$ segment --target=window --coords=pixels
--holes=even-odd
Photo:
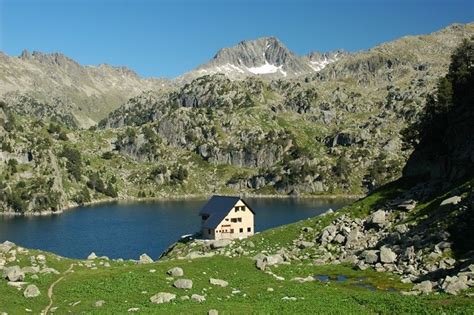
[[[229,218],[226,218],[225,221],[229,221]]]
[[[210,229],[208,229],[208,234],[212,235],[212,230]]]
[[[243,233],[243,228],[240,228],[239,232],[242,233]]]
[[[230,233],[234,233],[234,229],[230,229]]]
[[[242,222],[242,218],[238,218],[238,222]]]
[[[245,211],[246,206],[245,208],[245,206],[241,206],[240,209],[241,211]]]
[[[247,232],[251,232],[251,227],[248,227],[247,230]]]
[[[238,212],[240,207],[236,206],[235,208],[235,212]]]
[[[233,218],[232,217],[231,222],[235,223],[238,222],[242,222],[242,218]]]

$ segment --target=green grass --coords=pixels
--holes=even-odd
[[[55,288],[53,306],[58,307],[56,313],[113,314],[124,314],[130,308],[138,307],[143,314],[204,314],[210,309],[217,309],[222,314],[237,313],[241,314],[262,313],[297,314],[319,313],[342,314],[374,314],[413,313],[432,314],[445,312],[452,313],[473,313],[474,306],[470,298],[443,295],[420,297],[405,297],[396,292],[387,291],[387,288],[405,289],[395,277],[369,270],[363,272],[354,270],[345,266],[319,266],[300,265],[282,266],[272,269],[274,273],[285,277],[285,281],[280,281],[256,269],[252,260],[245,258],[230,258],[217,256],[189,261],[173,261],[159,262],[147,265],[136,265],[128,263],[112,263],[111,268],[100,267],[96,270],[91,270],[85,267],[75,267],[75,272],[69,274]],[[45,292],[48,285],[59,276],[48,275],[35,282],[43,293],[40,297],[28,300],[22,297],[21,292],[6,286],[5,282],[1,282],[0,289],[1,302],[0,311],[6,311],[12,314],[22,314],[27,307],[37,313],[48,304]],[[175,266],[183,267],[185,273],[184,278],[193,279],[193,288],[189,290],[175,289],[167,278],[166,271]],[[332,281],[325,283],[319,281],[300,283],[290,280],[293,276],[328,275],[332,278],[338,275],[345,275],[349,279],[343,283]],[[169,292],[177,295],[178,299],[170,303],[158,305],[150,303],[149,298],[159,292]],[[179,297],[193,294],[206,295],[206,301],[201,304],[193,301],[180,301]],[[209,284],[209,277],[224,279],[229,282],[229,286],[223,289]],[[359,286],[359,278],[363,278],[363,282],[378,288],[375,292]],[[105,300],[105,305],[100,308],[93,306],[97,300]],[[286,296],[297,297],[297,301],[285,301],[281,299]],[[69,265],[70,260],[65,260],[61,263],[64,268]],[[273,288],[274,292],[269,292],[266,288]],[[156,269],[155,273],[150,273],[150,269]],[[233,289],[241,292],[233,294]]]

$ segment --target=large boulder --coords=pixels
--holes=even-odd
[[[204,296],[196,294],[192,294],[191,296],[191,300],[195,301],[200,303],[205,301],[206,300]]]
[[[413,287],[413,290],[418,291],[419,291],[426,294],[431,293],[433,289],[433,285],[431,281],[427,280],[417,284]]]
[[[176,297],[176,295],[171,293],[164,292],[160,292],[150,298],[150,301],[153,303],[158,304],[167,303],[175,299]]]
[[[378,251],[374,250],[364,250],[361,255],[365,262],[366,263],[370,264],[374,264],[378,262],[379,258]]]
[[[284,261],[283,257],[279,254],[273,254],[275,255],[270,255],[265,257],[264,261],[266,262],[266,265],[270,266],[280,264],[284,262]]]
[[[31,284],[30,285],[29,284],[23,293],[25,298],[32,298],[36,297],[40,295],[40,291],[36,285]]]
[[[149,256],[146,254],[142,254],[139,258],[139,259],[138,263],[141,264],[146,264],[153,263],[153,259]]]
[[[383,263],[392,263],[396,261],[397,255],[388,247],[383,246],[380,250],[380,261]]]
[[[461,291],[468,289],[468,277],[466,276],[452,276],[454,277],[447,276],[443,282],[442,287],[442,288],[445,292],[449,294],[456,295]]]
[[[218,279],[210,278],[209,282],[211,283],[209,284],[217,285],[222,287],[226,287],[228,286],[228,282],[224,280]]]
[[[191,289],[193,285],[193,284],[192,280],[188,279],[179,279],[175,281],[173,285],[174,285],[174,287],[181,289]]]
[[[15,245],[15,244],[8,241],[3,242],[5,243],[0,244],[0,253],[4,253],[4,254],[9,252]]]
[[[24,273],[19,266],[11,266],[13,267],[8,267],[4,269],[3,274],[3,278],[6,278],[8,281],[15,282],[23,281],[25,277],[25,275]]]
[[[216,249],[225,247],[229,245],[232,241],[233,240],[227,239],[223,239],[221,240],[216,240],[210,243],[210,247],[213,249]]]
[[[176,267],[169,269],[167,272],[167,274],[172,276],[175,277],[179,277],[184,275],[184,272],[182,268],[178,267]]]
[[[373,213],[368,217],[366,221],[368,226],[371,227],[378,227],[376,228],[384,227],[387,223],[387,213],[383,210],[377,210],[377,211]]]
[[[440,204],[441,207],[454,205],[458,204],[461,200],[461,197],[457,196],[452,196],[454,197],[451,197],[442,201]]]
[[[300,249],[304,249],[313,247],[315,244],[314,242],[302,241],[300,242],[299,242],[298,246]]]
[[[87,257],[88,260],[92,260],[97,259],[97,255],[93,252]]]

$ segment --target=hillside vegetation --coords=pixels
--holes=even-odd
[[[264,78],[254,77],[233,81],[222,75],[203,76],[186,83],[140,94],[110,114],[97,126],[80,130],[71,103],[55,106],[51,102],[38,100],[33,96],[5,97],[0,110],[0,186],[0,211],[11,213],[50,213],[88,202],[118,198],[122,199],[172,197],[211,193],[307,196],[332,195],[362,195],[392,180],[399,178],[416,141],[400,132],[419,121],[429,95],[437,88],[438,78],[447,74],[450,55],[456,46],[474,33],[473,24],[455,25],[429,35],[403,38],[361,53],[349,55],[329,65],[316,74],[294,79],[268,81]],[[52,64],[56,67],[71,61],[58,56]],[[44,66],[53,57],[37,55]]]

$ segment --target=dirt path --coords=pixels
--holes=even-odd
[[[52,295],[53,297],[53,291],[56,284],[63,280],[67,273],[71,271],[74,265],[75,264],[71,264],[69,268],[64,272],[64,275],[59,278],[54,282],[51,285],[48,289],[48,297],[50,301],[48,305],[40,314],[47,315],[49,311],[52,306],[53,302]]]

